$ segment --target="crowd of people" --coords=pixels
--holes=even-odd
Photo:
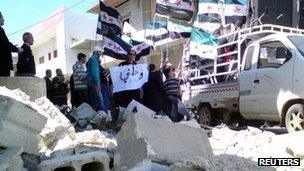
[[[71,103],[73,107],[77,107],[83,103],[88,103],[96,112],[103,111],[110,114],[112,110],[118,109],[120,107],[127,107],[132,100],[136,100],[157,113],[157,115],[168,115],[174,122],[178,122],[184,119],[190,119],[191,115],[181,101],[181,87],[180,89],[181,80],[176,77],[176,69],[170,64],[165,64],[160,70],[156,70],[156,66],[153,64],[149,64],[149,73],[148,82],[144,84],[141,88],[133,90],[128,90],[112,93],[112,89],[113,87],[110,75],[109,70],[104,68],[100,65],[100,59],[103,58],[104,49],[97,46],[93,48],[91,57],[87,62],[85,54],[79,53],[77,56],[78,61],[73,66],[73,73],[70,78]],[[67,105],[67,100],[68,86],[65,82],[61,69],[56,69],[56,76],[51,80],[51,71],[46,69],[46,75],[44,78],[47,84],[47,96],[55,105]],[[127,59],[119,64],[119,66],[130,65],[134,65],[138,64],[135,60],[136,52],[132,50],[128,52]],[[117,118],[117,115],[112,118]]]
[[[122,91],[112,93],[113,86],[111,81],[109,69],[103,68],[101,64],[100,59],[104,57],[104,49],[97,46],[92,49],[92,56],[87,60],[87,56],[81,52],[77,56],[77,61],[73,66],[73,72],[69,81],[65,80],[65,76],[60,68],[56,69],[56,76],[52,79],[52,70],[45,70],[45,77],[47,93],[47,98],[56,105],[61,106],[68,104],[68,93],[71,92],[71,103],[73,108],[76,108],[83,103],[88,103],[95,111],[109,114],[121,107],[126,107],[133,99],[143,104],[154,111],[159,115],[167,115],[175,122],[185,119],[191,119],[190,114],[181,101],[181,97],[180,80],[176,78],[176,70],[171,64],[164,64],[160,70],[156,70],[155,64],[149,64],[149,73],[148,82],[144,84],[141,88]],[[23,38],[24,44],[19,48],[10,43],[2,27],[0,27],[0,72],[0,76],[10,76],[10,71],[13,69],[11,52],[18,52],[18,59],[16,76],[34,77],[36,73],[34,58],[30,46],[33,45],[34,39],[32,34],[27,32],[23,34]],[[134,50],[130,50],[127,55],[127,59],[119,64],[119,66],[132,65],[138,64],[135,60],[137,54]],[[4,22],[3,17],[0,11],[0,26],[3,26]],[[115,119],[118,116],[111,117]]]

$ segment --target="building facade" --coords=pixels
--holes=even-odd
[[[71,74],[73,65],[77,60],[77,54],[81,52],[85,54],[89,57],[91,48],[95,43],[95,35],[96,31],[97,21],[93,19],[90,19],[82,15],[73,13],[67,10],[63,7],[61,7],[56,10],[43,22],[33,27],[30,31],[33,35],[35,40],[34,44],[32,47],[33,54],[35,58],[36,68],[36,76],[41,77],[45,77],[45,69],[51,69],[54,77],[56,68],[61,68],[64,74]]]

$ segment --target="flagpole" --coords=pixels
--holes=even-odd
[[[168,62],[169,52],[169,43],[168,38],[169,40],[170,34],[168,30],[167,29],[168,35],[166,46],[166,59]],[[167,18],[167,24],[168,26],[169,19],[167,16],[166,20]]]

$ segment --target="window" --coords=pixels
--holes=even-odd
[[[272,67],[277,68],[286,63],[291,57],[292,56],[291,53],[287,47],[282,43],[278,41],[274,41],[276,42],[265,43],[261,45],[259,55],[258,64],[258,68],[267,68]]]
[[[44,56],[43,56],[39,58],[39,64],[41,64],[45,62]]]
[[[303,41],[304,43],[304,38],[301,36],[288,36],[289,40],[291,40],[291,42],[295,45],[297,49],[301,54],[304,58],[304,46]]]
[[[48,53],[48,60],[51,60],[51,53],[52,52]]]
[[[250,46],[252,47],[249,47],[246,54],[246,58],[244,59],[246,59],[245,63],[244,70],[250,70],[252,65],[252,59],[254,51],[254,46]]]
[[[57,50],[54,50],[53,53],[54,58],[58,57]]]

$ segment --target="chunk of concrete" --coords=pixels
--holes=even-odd
[[[109,171],[109,164],[110,160],[108,155],[106,152],[100,151],[96,151],[98,152],[93,152],[81,154],[54,159],[46,160],[41,162],[38,166],[38,170],[43,171],[52,171],[56,169],[63,169],[61,170],[68,169],[77,171],[86,170],[93,170]]]
[[[128,171],[169,171],[169,167],[165,165],[162,165],[146,160],[142,162],[137,165]]]
[[[87,131],[76,133],[76,140],[80,145],[84,145],[88,146],[101,148],[106,149],[110,150],[108,151],[113,151],[117,146],[117,142],[115,138],[114,137],[110,138],[109,137],[109,133],[103,131],[95,130],[90,130],[92,131]],[[78,151],[82,151],[82,149],[81,148],[77,148]],[[81,147],[85,147],[83,146],[78,146]]]
[[[11,90],[16,89],[20,89],[28,95],[30,96],[31,100],[34,100],[44,96],[46,96],[46,84],[45,80],[37,77],[0,77],[0,86],[4,86]]]
[[[22,146],[25,152],[36,154],[38,153],[38,135],[42,130],[45,126],[47,122],[47,118],[39,113],[35,110],[29,106],[8,96],[4,96],[0,95],[0,120],[1,124],[0,131],[0,144],[7,147],[14,146]]]
[[[33,105],[31,106],[34,107],[41,114],[47,117],[48,118],[47,123],[39,135],[40,140],[39,143],[39,147],[40,153],[45,153],[48,149],[53,150],[56,146],[59,140],[63,138],[69,136],[70,140],[75,140],[76,138],[76,133],[74,128],[71,124],[69,120],[60,112],[58,108],[53,105],[46,97],[42,97],[44,98],[37,99]]]
[[[21,147],[11,147],[4,149],[0,150],[0,170],[3,171],[17,171],[22,169],[23,167],[23,162],[20,156],[23,151]]]
[[[210,160],[203,158],[199,158],[198,156],[198,158],[190,160],[180,161],[175,163],[171,165],[170,166],[170,171],[194,171],[209,170],[216,170],[215,168],[213,169],[212,168],[213,165],[212,160]]]
[[[156,113],[156,112],[148,108],[135,100],[132,100],[127,107],[127,111],[128,110],[135,114],[142,114],[152,118],[154,118],[154,117]]]
[[[206,131],[186,125],[169,122],[163,119],[154,119],[137,114],[130,119],[123,125],[121,130],[117,136],[117,140],[118,144],[117,153],[115,157],[115,167],[125,170],[129,169],[146,159],[150,159],[153,161],[164,161],[171,162],[189,159],[195,159],[196,157],[209,158],[213,156],[213,155]]]
[[[91,106],[90,105],[86,103],[82,103],[81,105],[74,110],[72,111],[70,115],[76,120],[82,119],[83,118],[87,118],[89,119],[93,118],[96,114],[97,116],[97,112],[93,110]]]

